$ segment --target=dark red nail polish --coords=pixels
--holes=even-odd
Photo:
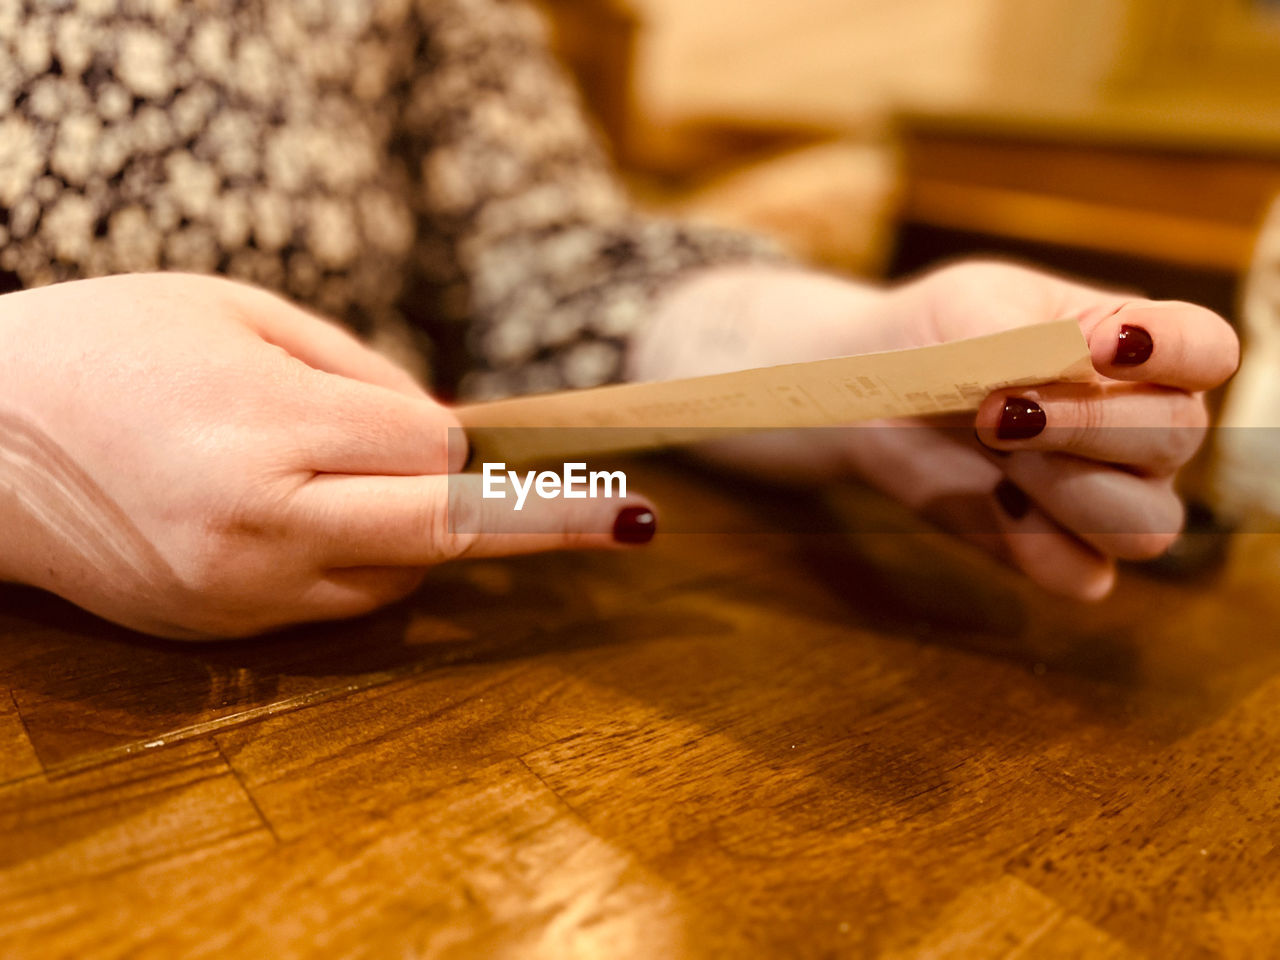
[[[615,541],[628,544],[643,544],[651,541],[656,532],[656,517],[650,509],[643,507],[628,507],[620,511],[614,523],[612,534]]]
[[[1030,498],[1017,486],[1006,478],[1001,480],[994,489],[994,495],[1003,510],[1013,519],[1020,520],[1024,518],[1030,510],[1031,504]]]
[[[1144,328],[1131,325],[1123,325],[1118,336],[1117,347],[1113,363],[1117,365],[1131,366],[1142,364],[1149,359],[1153,351],[1153,341],[1150,335]]]
[[[1023,440],[1033,438],[1042,432],[1046,425],[1046,416],[1039,404],[1023,398],[1007,397],[997,428],[997,438],[1001,440]]]

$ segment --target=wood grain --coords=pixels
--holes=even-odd
[[[636,469],[675,527],[693,514],[703,528],[811,513],[808,529],[853,530],[854,534],[674,534],[636,553],[491,561],[444,569],[410,602],[380,616],[225,649],[163,645],[128,636],[25,591],[6,592],[0,686],[18,707],[0,711],[0,955],[7,957],[892,957],[1265,957],[1280,943],[1280,655],[1275,536],[1240,536],[1220,576],[1176,584],[1127,571],[1113,600],[1088,608],[1045,597],[999,566],[899,517],[882,500],[854,490],[803,506],[659,463]]]
[[[41,768],[22,720],[12,696],[0,696],[0,784],[22,779],[40,772]]]

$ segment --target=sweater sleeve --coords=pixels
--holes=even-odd
[[[548,51],[543,23],[522,0],[423,0],[417,6],[420,43],[394,140],[414,175],[414,211],[418,228],[407,314],[430,342],[440,391],[472,400],[597,385],[619,378],[628,342],[665,289],[690,271],[717,264],[783,258],[773,243],[764,238],[644,216],[629,203],[570,83]]]

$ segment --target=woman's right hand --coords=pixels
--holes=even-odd
[[[156,635],[190,639],[249,635],[293,623],[359,615],[413,591],[430,565],[462,556],[494,556],[554,549],[617,546],[613,529],[621,511],[649,506],[640,498],[570,501],[529,499],[515,532],[507,509],[501,522],[465,524],[480,533],[460,533],[450,523],[451,496],[475,492],[479,477],[452,477],[467,457],[457,420],[399,368],[343,331],[259,289],[216,278],[181,274],[137,274],[59,284],[0,296],[0,578],[44,588],[115,622]],[[488,505],[468,495],[473,510]]]

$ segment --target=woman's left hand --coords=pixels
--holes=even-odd
[[[1182,528],[1183,510],[1173,479],[1202,443],[1209,423],[1203,393],[1225,382],[1238,366],[1239,344],[1230,326],[1213,312],[1188,303],[1156,302],[1092,288],[1027,269],[990,262],[949,267],[897,288],[879,292],[830,277],[798,272],[741,268],[707,273],[671,295],[637,353],[637,375],[649,379],[940,343],[1065,318],[1077,319],[1088,343],[1096,375],[1091,381],[1002,391],[990,395],[963,428],[933,420],[881,422],[850,430],[801,432],[722,443],[714,457],[779,479],[831,481],[851,475],[865,479],[911,507],[1002,556],[1053,593],[1096,600],[1112,589],[1117,559],[1150,559],[1166,550]]]

